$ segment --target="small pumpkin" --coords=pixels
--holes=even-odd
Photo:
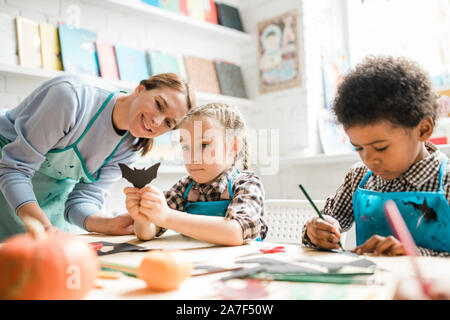
[[[99,270],[99,266],[96,252],[85,242],[72,235],[64,233],[48,234],[38,220],[26,216],[24,223],[28,233],[14,236],[5,241],[0,248],[0,299],[54,300],[59,299],[82,299],[92,289]]]
[[[192,262],[183,258],[178,251],[167,251],[155,250],[147,253],[143,259],[137,270],[137,276],[146,282],[148,288],[155,291],[168,291],[173,290],[179,287],[181,283],[191,276],[191,272],[193,268]]]

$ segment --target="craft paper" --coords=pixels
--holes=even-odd
[[[160,163],[154,165],[149,168],[139,169],[133,169],[122,163],[119,163],[120,168],[122,173],[122,176],[131,183],[137,188],[141,189],[146,185],[150,183],[157,177],[157,173]]]

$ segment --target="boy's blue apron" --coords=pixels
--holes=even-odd
[[[85,163],[77,147],[78,143],[82,140],[100,114],[105,108],[114,95],[119,91],[110,94],[88,125],[84,132],[75,143],[63,149],[55,149],[51,150],[46,154],[46,158],[39,169],[35,173],[32,178],[33,189],[38,203],[40,207],[45,213],[52,225],[63,231],[77,233],[86,232],[74,225],[66,221],[64,217],[65,205],[68,196],[78,182],[90,183],[96,181],[100,178],[101,168],[108,163],[128,134],[127,132],[96,173],[96,177],[93,177],[88,171]],[[1,192],[0,195],[0,241],[15,234],[25,232],[23,224],[15,212],[14,208],[11,208]],[[11,142],[0,135],[0,150],[6,145]]]
[[[437,251],[443,251],[450,252],[450,207],[444,193],[442,182],[448,159],[446,156],[441,164],[439,172],[439,191],[435,192],[424,192],[420,191],[410,192],[388,192],[384,193],[363,189],[363,187],[373,172],[369,171],[362,181],[353,196],[353,204],[356,227],[356,235],[357,245],[361,245],[373,235],[387,236],[392,235],[391,231],[383,210],[384,203],[388,200],[393,200],[396,204],[414,240],[418,246],[431,249]]]
[[[227,209],[233,197],[232,186],[232,181],[235,175],[239,174],[241,172],[237,171],[230,179],[228,183],[228,189],[230,200],[211,201],[197,202],[191,202],[185,205],[184,211],[191,214],[202,215],[214,216],[225,217]],[[190,190],[193,185],[193,180],[188,186],[185,191],[183,195],[184,200],[187,201],[187,197]],[[261,237],[257,237],[256,241],[261,241]]]

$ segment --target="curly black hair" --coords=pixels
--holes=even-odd
[[[404,57],[395,58],[391,56],[368,56],[358,65],[344,77],[338,88],[333,105],[333,111],[338,121],[346,128],[356,126],[372,124],[387,120],[396,126],[411,128],[416,126],[425,116],[430,116],[435,123],[438,115],[438,96],[432,89],[432,85],[427,73],[415,62]]]

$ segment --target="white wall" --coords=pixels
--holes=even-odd
[[[151,19],[144,15],[137,15],[133,12],[104,5],[102,1],[50,0],[0,0],[0,11],[8,13],[14,16],[21,15],[38,21],[56,24],[58,20],[67,21],[73,4],[80,8],[80,26],[96,32],[98,38],[117,44],[122,44],[142,49],[157,49],[185,55],[190,54],[212,59],[222,59],[237,63],[242,66],[247,89],[250,96],[254,101],[254,106],[242,110],[251,129],[279,129],[279,157],[289,156],[295,153],[301,155],[311,155],[322,151],[318,139],[315,112],[323,104],[320,69],[320,51],[322,47],[339,48],[346,41],[342,21],[343,17],[341,1],[329,0],[314,1],[310,0],[230,0],[225,2],[240,7],[244,28],[254,36],[254,41],[245,45],[230,42],[227,38],[220,39],[201,32],[197,34],[190,28],[183,28]],[[302,78],[302,87],[262,95],[258,93],[257,48],[256,34],[258,22],[278,16],[295,8],[298,13],[298,29]],[[335,165],[284,165],[281,160],[279,169],[276,173],[262,176],[268,198],[299,198],[297,183],[303,183],[309,190],[313,198],[323,199],[336,189],[350,163],[343,163]],[[15,105],[43,81],[16,76],[0,74],[0,107],[10,107]],[[124,198],[121,190],[126,183],[122,180],[112,188],[106,209],[109,212],[120,212],[124,210]],[[156,185],[162,189],[167,189],[183,174],[160,173]],[[258,173],[262,170],[255,168]]]
[[[282,158],[296,154],[300,156],[304,156],[321,153],[322,149],[318,138],[316,112],[323,106],[321,68],[321,54],[338,54],[347,48],[345,16],[345,1],[327,0],[316,1],[310,0],[299,1],[293,0],[274,1],[260,0],[241,1],[242,13],[246,29],[256,38],[258,23],[277,16],[294,9],[298,12],[298,31],[300,51],[302,76],[302,87],[267,94],[259,94],[258,89],[257,59],[257,41],[244,49],[243,63],[246,80],[255,103],[255,107],[247,111],[250,116],[248,120],[250,127],[257,128],[273,128],[279,130],[280,141],[279,145],[280,159],[279,169],[277,173],[262,176],[268,198],[290,198],[295,199],[300,197],[298,184],[303,183],[314,199],[324,199],[329,195],[333,194],[341,182],[351,162],[331,164],[283,164]]]

